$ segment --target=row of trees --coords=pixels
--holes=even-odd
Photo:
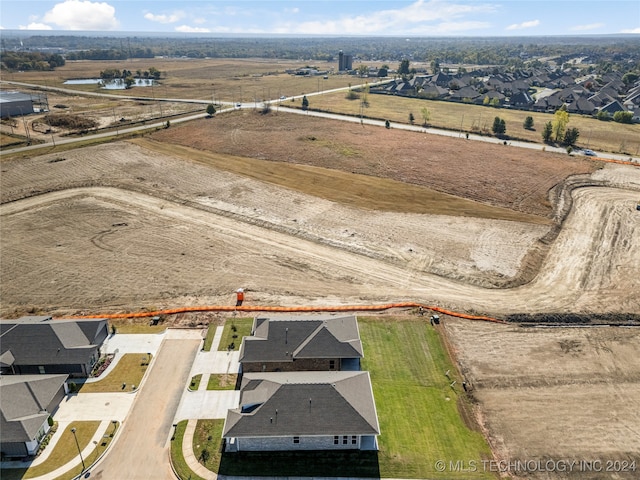
[[[38,52],[2,52],[0,59],[0,63],[2,70],[18,71],[48,71],[53,70],[57,67],[65,65],[65,60],[60,54],[46,54]]]
[[[100,78],[109,80],[112,79],[125,79],[128,77],[134,77],[132,71],[125,69],[121,70],[113,68],[109,68],[104,70],[100,72]],[[147,70],[143,71],[139,69],[135,73],[135,78],[142,78],[149,79],[151,78],[156,80],[160,79],[161,73],[159,70],[154,67],[151,67]]]
[[[392,61],[407,58],[417,62],[433,62],[438,69],[440,64],[505,65],[520,68],[529,58],[544,57],[556,57],[562,62],[570,61],[579,52],[580,56],[588,56],[597,71],[613,70],[637,72],[640,59],[635,38],[613,37],[609,38],[580,36],[576,37],[450,38],[412,38],[408,43],[404,37],[393,38],[351,37],[309,38],[224,38],[208,36],[153,36],[145,37],[53,35],[30,35],[24,32],[17,34],[3,32],[3,46],[9,50],[48,48],[64,48],[68,53],[67,59],[102,60],[132,58],[148,58],[159,55],[170,56],[186,56],[192,58],[248,58],[252,57],[294,59],[304,58],[335,62],[338,50],[353,52],[354,58],[367,62],[381,60]],[[527,54],[523,60],[521,53]]]

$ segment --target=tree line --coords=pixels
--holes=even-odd
[[[2,70],[17,71],[46,71],[53,70],[57,67],[65,65],[65,58],[59,54],[49,54],[38,52],[3,52],[0,55],[0,63]]]

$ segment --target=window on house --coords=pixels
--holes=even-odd
[[[348,444],[348,436],[344,435],[346,436],[343,436],[342,442],[344,445]]]
[[[39,373],[41,374],[45,374],[45,367],[43,366],[38,366]]]
[[[339,444],[339,436],[334,436],[334,444],[337,445]]]
[[[356,445],[357,443],[357,438],[356,436],[352,436],[351,439],[351,443],[352,445]]]
[[[298,436],[294,436],[293,439],[293,443],[295,444],[299,444],[300,442],[300,437]]]
[[[329,363],[329,369],[335,369],[335,360],[330,360]]]

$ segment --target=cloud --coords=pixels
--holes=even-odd
[[[632,34],[640,34],[640,27],[633,29],[624,29],[619,33]]]
[[[531,21],[526,21],[519,24],[513,24],[506,27],[506,30],[517,30],[535,27],[539,25],[541,21],[537,20],[533,20]]]
[[[570,30],[575,31],[585,31],[597,29],[604,27],[606,25],[603,23],[592,23],[594,24],[578,25],[574,26],[570,28]]]
[[[284,11],[287,14],[298,14],[300,11],[301,10],[297,7],[293,7],[295,8],[285,8]]]
[[[208,33],[211,31],[207,28],[197,27],[193,27],[186,25],[182,25],[175,28],[175,31],[179,32],[188,33]]]
[[[168,15],[164,14],[159,14],[157,15],[149,12],[144,15],[144,18],[150,21],[164,24],[173,23],[177,22],[185,16],[184,12],[177,11],[172,14]]]
[[[436,32],[450,31],[455,25],[456,31],[462,31],[465,25],[474,29],[481,24],[484,29],[487,23],[476,21],[465,21],[464,17],[476,15],[480,13],[490,13],[496,11],[498,7],[490,3],[467,4],[446,2],[442,0],[418,0],[403,8],[374,11],[370,13],[353,16],[344,16],[330,20],[312,21],[296,23],[286,23],[275,26],[276,33],[291,33],[324,34],[332,35],[339,34],[355,35],[360,34],[426,34]]]
[[[26,26],[20,25],[19,28],[21,30],[52,30],[53,28],[49,25],[41,23],[33,22]]]
[[[119,23],[115,16],[115,8],[107,3],[101,2],[92,2],[88,0],[66,0],[62,3],[58,3],[48,12],[44,16],[43,21],[48,24],[54,24],[66,30],[88,30],[92,31],[115,30],[119,27]]]

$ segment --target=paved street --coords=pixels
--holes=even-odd
[[[104,459],[91,473],[91,478],[104,480],[169,479],[175,478],[169,464],[169,444],[174,416],[189,377],[189,373],[201,342],[199,338],[191,339],[165,339],[153,362],[147,378],[139,392],[133,408],[124,423],[120,434]]]

